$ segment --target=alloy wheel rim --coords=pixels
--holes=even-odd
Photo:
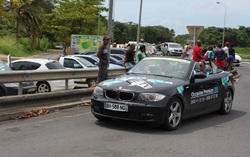
[[[172,126],[170,127],[175,127],[179,124],[181,117],[181,107],[179,103],[178,102],[174,102],[174,104],[173,102],[170,108],[169,119],[169,124]]]
[[[38,93],[39,92],[40,93],[44,93],[49,92],[48,86],[44,84],[41,84],[39,87]]]
[[[232,97],[231,92],[228,91],[226,94],[226,96],[224,100],[224,105],[225,103],[224,107],[225,105],[225,111],[228,112],[230,111],[232,104]]]

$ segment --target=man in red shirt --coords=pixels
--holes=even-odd
[[[197,62],[200,62],[203,58],[202,53],[202,49],[200,48],[201,46],[201,42],[202,41],[198,40],[196,45],[193,50],[193,60]]]

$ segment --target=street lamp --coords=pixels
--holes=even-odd
[[[215,2],[218,4],[225,6],[224,20],[223,34],[222,41],[222,46],[224,47],[225,31],[225,29],[226,17],[227,5],[220,2]]]

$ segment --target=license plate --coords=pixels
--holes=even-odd
[[[37,89],[35,88],[32,88],[28,89],[29,94],[31,92],[33,92]]]
[[[111,103],[106,102],[105,104],[104,102],[104,109],[111,110],[115,111],[128,112],[128,105],[121,104]]]

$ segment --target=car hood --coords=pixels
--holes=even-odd
[[[106,80],[100,83],[99,86],[105,89],[112,90],[123,90],[141,92],[157,92],[168,89],[169,88],[177,87],[184,83],[184,80],[179,79],[175,78],[169,78],[160,76],[148,75],[138,75],[132,74],[134,75],[124,75],[121,77],[113,79]]]

